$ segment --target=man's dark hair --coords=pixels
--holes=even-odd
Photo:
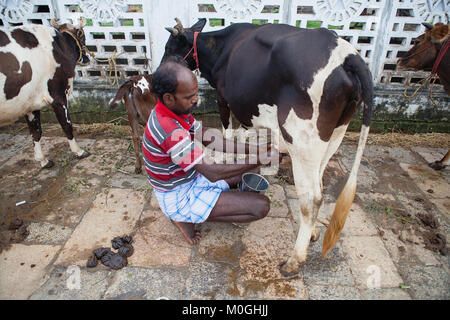
[[[163,61],[163,62],[152,75],[152,90],[160,100],[163,103],[163,94],[168,93],[175,95],[178,79],[177,75],[180,65],[187,68],[188,66],[185,60],[178,56],[171,56]]]

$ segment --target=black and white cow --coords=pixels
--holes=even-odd
[[[72,125],[69,114],[67,99],[72,90],[72,86],[76,64],[88,64],[89,60],[85,52],[85,38],[83,30],[85,19],[81,20],[78,26],[68,24],[58,25],[54,18],[51,27],[40,25],[26,25],[18,27],[0,29],[0,126],[11,124],[24,115],[34,142],[34,157],[44,169],[53,166],[53,162],[43,155],[40,141],[42,133],[40,119],[40,111],[43,107],[51,105],[59,122],[67,137],[71,149],[80,159],[89,156],[88,152],[81,149],[74,138]]]
[[[293,253],[280,271],[285,275],[296,273],[300,264],[306,260],[309,242],[318,238],[315,223],[323,198],[322,176],[329,160],[339,147],[350,121],[360,104],[364,101],[363,124],[355,160],[347,183],[338,199],[331,221],[325,234],[322,253],[324,257],[337,242],[355,195],[357,174],[368,133],[372,113],[373,95],[373,84],[370,72],[355,48],[332,32],[323,28],[310,30],[279,24],[258,26],[251,24],[234,24],[219,31],[201,33],[206,21],[202,19],[186,30],[178,19],[175,28],[166,28],[171,34],[165,48],[163,60],[172,54],[185,57],[192,71],[198,65],[202,76],[217,90],[221,119],[227,129],[230,110],[245,127],[265,127],[279,133],[280,151],[285,147],[291,156],[296,190],[299,197],[300,212],[296,212],[301,223]]]

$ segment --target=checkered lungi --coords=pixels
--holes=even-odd
[[[162,191],[154,189],[154,193],[159,203],[161,210],[171,219],[178,222],[201,223],[206,220],[218,199],[221,192],[230,190],[229,186],[225,180],[220,180],[214,183],[211,182],[205,177],[199,173],[196,178],[169,191]]]

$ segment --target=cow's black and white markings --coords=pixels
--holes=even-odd
[[[69,115],[67,104],[67,95],[71,90],[76,64],[80,62],[86,63],[90,61],[85,53],[84,47],[85,43],[84,34],[82,30],[85,20],[83,19],[77,27],[67,24],[59,25],[52,21],[54,27],[48,27],[40,25],[28,25],[11,28],[1,28],[0,33],[0,125],[9,125],[24,115],[34,142],[35,160],[39,161],[42,167],[50,167],[54,164],[43,155],[40,141],[42,133],[40,119],[40,109],[50,104],[68,139],[71,150],[80,158],[90,155],[79,147],[73,136],[73,130]],[[81,53],[82,61],[78,61]]]
[[[6,100],[10,100],[17,96],[24,85],[31,81],[32,75],[32,70],[29,62],[24,60],[21,66],[18,60],[12,53],[8,52],[0,52],[0,61],[3,61],[0,65],[0,73],[3,73],[6,77],[3,90],[6,98]]]
[[[16,28],[11,31],[11,36],[16,42],[18,44],[24,48],[32,49],[33,48],[37,47],[39,43],[35,35],[31,32],[24,30],[20,28]]]
[[[10,43],[10,41],[7,34],[4,32],[0,30],[0,47],[6,46],[6,45]]]
[[[186,56],[193,46],[195,32],[197,32],[197,46],[199,66],[202,76],[217,90],[219,107],[222,123],[226,129],[229,124],[230,110],[245,127],[267,127],[279,133],[279,149],[285,148],[291,156],[296,189],[299,197],[299,211],[300,228],[293,253],[281,269],[283,274],[288,275],[297,271],[300,263],[305,262],[310,239],[318,237],[315,227],[315,221],[322,202],[322,178],[326,165],[339,146],[352,116],[363,101],[365,105],[361,136],[353,167],[346,185],[339,198],[324,239],[323,252],[324,257],[337,241],[344,224],[355,194],[357,173],[368,134],[373,102],[373,88],[372,77],[366,65],[354,47],[331,31],[323,28],[308,30],[285,25],[271,25],[235,24],[216,32],[201,32],[207,20],[202,20],[185,30],[180,22],[173,28],[166,28],[171,34],[166,46],[163,60],[170,55]],[[186,59],[192,71],[197,64],[190,53]]]

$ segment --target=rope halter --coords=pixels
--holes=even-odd
[[[195,33],[194,31],[194,36],[193,45],[191,49],[186,55],[184,58],[185,61],[192,51],[194,51],[193,56],[193,58],[196,64],[196,68],[195,71],[198,76],[199,70],[199,64],[197,46],[197,38],[199,33],[197,30]]]
[[[80,62],[82,59],[82,53],[83,47],[86,51],[87,50],[85,46],[86,45],[81,46],[78,39],[72,33],[72,32],[65,30],[67,31],[63,31],[63,33],[66,33],[70,35],[75,41],[77,46],[78,46],[79,50],[79,57],[76,63],[77,65],[81,65]]]
[[[419,85],[415,91],[411,95],[407,95],[407,91],[409,87],[408,84],[405,88],[404,93],[404,98],[410,98],[414,97],[417,93],[419,89],[426,85],[432,78],[433,80],[430,86],[430,92],[429,96],[431,100],[435,107],[437,107],[437,103],[434,100],[432,96],[432,90],[435,83],[438,78],[437,74],[437,70],[443,58],[450,46],[450,38],[448,38],[442,45],[440,49],[436,59],[433,65],[432,71],[428,77],[418,82]],[[430,45],[421,50],[401,59],[404,60],[411,57],[416,55],[431,47],[431,43]]]

